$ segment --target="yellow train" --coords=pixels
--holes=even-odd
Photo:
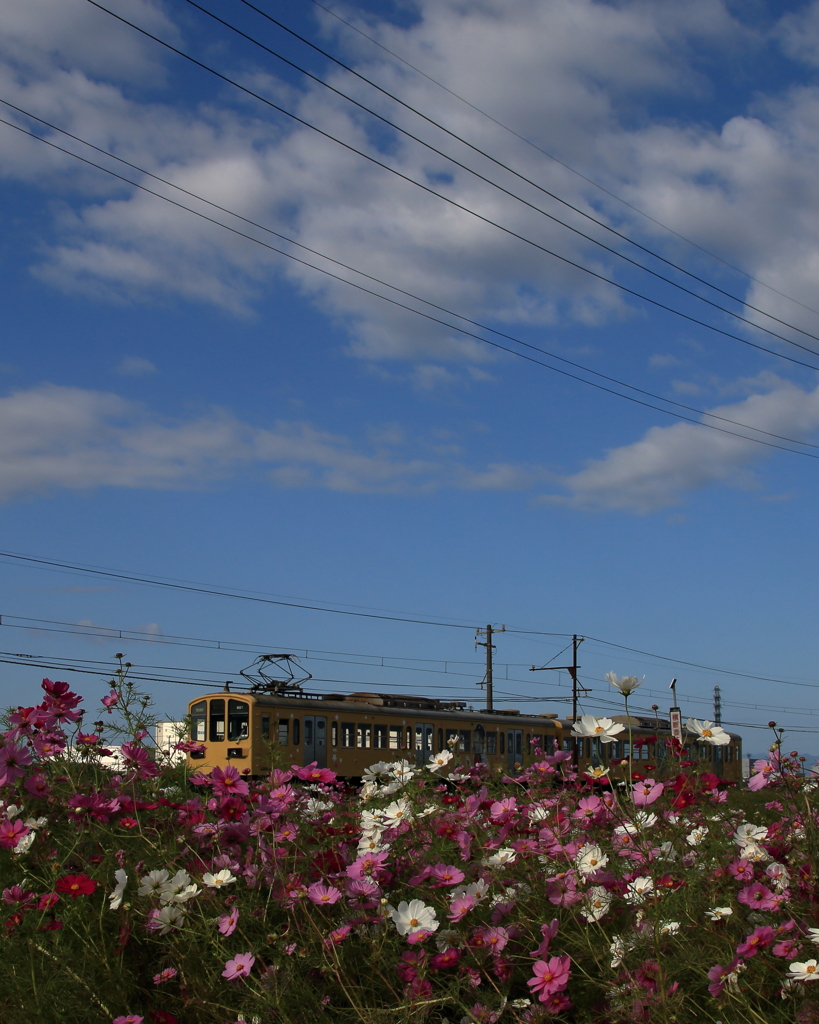
[[[420,766],[442,750],[454,749],[457,764],[470,765],[482,762],[515,775],[537,760],[536,747],[551,754],[556,746],[569,752],[573,747],[572,722],[559,720],[555,714],[524,714],[517,710],[474,711],[462,703],[422,697],[367,692],[312,695],[299,692],[207,692],[189,703],[190,739],[204,747],[188,751],[189,768],[209,773],[216,766],[223,768],[229,764],[256,777],[269,772],[275,748],[287,763],[330,768],[343,778],[360,778],[367,767],[377,761],[405,759]],[[579,767],[609,766],[613,777],[623,777],[623,758],[631,758],[634,770],[654,769],[668,757],[669,721],[631,716],[631,747],[624,731],[617,742],[602,745],[595,739],[577,739]],[[731,744],[721,747],[695,743],[693,735],[685,751],[692,760],[704,761],[706,768],[727,781],[738,782],[741,778],[741,738],[731,733]],[[626,716],[614,716],[614,720],[628,725]]]

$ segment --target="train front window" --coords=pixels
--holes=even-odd
[[[210,742],[220,742],[225,740],[225,700],[220,698],[210,700]]]
[[[249,706],[246,702],[228,699],[228,741],[237,741],[246,740],[249,735]]]
[[[200,701],[191,706],[191,719],[190,736],[191,740],[198,742],[204,742],[206,739],[207,701]]]

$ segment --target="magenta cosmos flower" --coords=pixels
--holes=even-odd
[[[541,1002],[545,1002],[553,995],[563,990],[567,985],[571,970],[571,961],[569,955],[559,957],[552,957],[547,961],[539,961],[535,963],[533,968],[535,976],[527,982],[533,993],[538,993],[538,997]]]
[[[222,976],[231,981],[249,976],[255,961],[255,957],[250,953],[239,954],[233,959],[226,962]]]
[[[308,887],[307,892],[308,897],[315,905],[331,905],[336,903],[342,896],[341,891],[333,886],[328,886],[321,883],[313,883]]]
[[[649,805],[658,799],[665,789],[663,783],[657,783],[654,779],[648,778],[634,785],[633,796],[634,803],[639,806]]]
[[[0,750],[0,785],[12,784],[16,779],[25,775],[25,768],[32,763],[32,758],[28,749],[23,746],[18,746],[12,742],[7,742]]]

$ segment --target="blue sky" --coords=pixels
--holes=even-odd
[[[1,118],[349,280],[366,281],[293,243],[387,282],[369,287],[446,320],[443,326],[322,275],[0,124],[3,345],[0,354],[0,516],[3,551],[333,608],[436,620],[425,626],[204,595],[2,558],[0,650],[64,665],[108,661],[119,648],[144,672],[185,680],[230,678],[265,650],[300,650],[322,688],[397,688],[482,701],[474,627],[490,622],[515,629],[498,638],[499,704],[565,711],[567,674],[527,672],[557,655],[575,632],[591,638],[581,647],[584,711],[614,711],[604,672],[647,675],[640,706],[666,705],[673,675],[686,714],[709,718],[713,685],[722,687],[723,717],[761,751],[769,718],[791,730],[790,746],[817,749],[816,509],[819,444],[819,184],[819,4],[493,0],[325,6],[430,77],[425,77],[307,0],[257,6],[505,166],[500,168],[235,0],[217,5],[221,18],[514,195],[504,193],[331,93],[181,0],[112,0],[104,6],[366,155],[368,160],[164,49],[85,0],[1,0],[0,98],[55,126],[51,129],[6,106]],[[0,702],[31,702],[43,669],[3,665]],[[163,714],[180,714],[193,688],[160,681],[150,684]],[[531,208],[535,206],[670,279],[662,282]],[[184,194],[56,132],[59,128],[195,194]],[[482,324],[473,332],[512,348],[514,356],[457,333],[455,313]],[[103,680],[72,675],[92,705]],[[578,375],[580,382],[519,357],[525,354]],[[605,228],[610,226],[674,265],[664,264]],[[730,311],[720,311],[673,286],[678,283]],[[233,215],[288,236],[285,244]],[[102,627],[134,632],[116,643]],[[373,161],[442,194],[433,196]]]

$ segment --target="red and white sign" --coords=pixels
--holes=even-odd
[[[670,723],[672,735],[681,745],[683,741],[682,728],[682,716],[681,709],[677,707],[670,709]]]

